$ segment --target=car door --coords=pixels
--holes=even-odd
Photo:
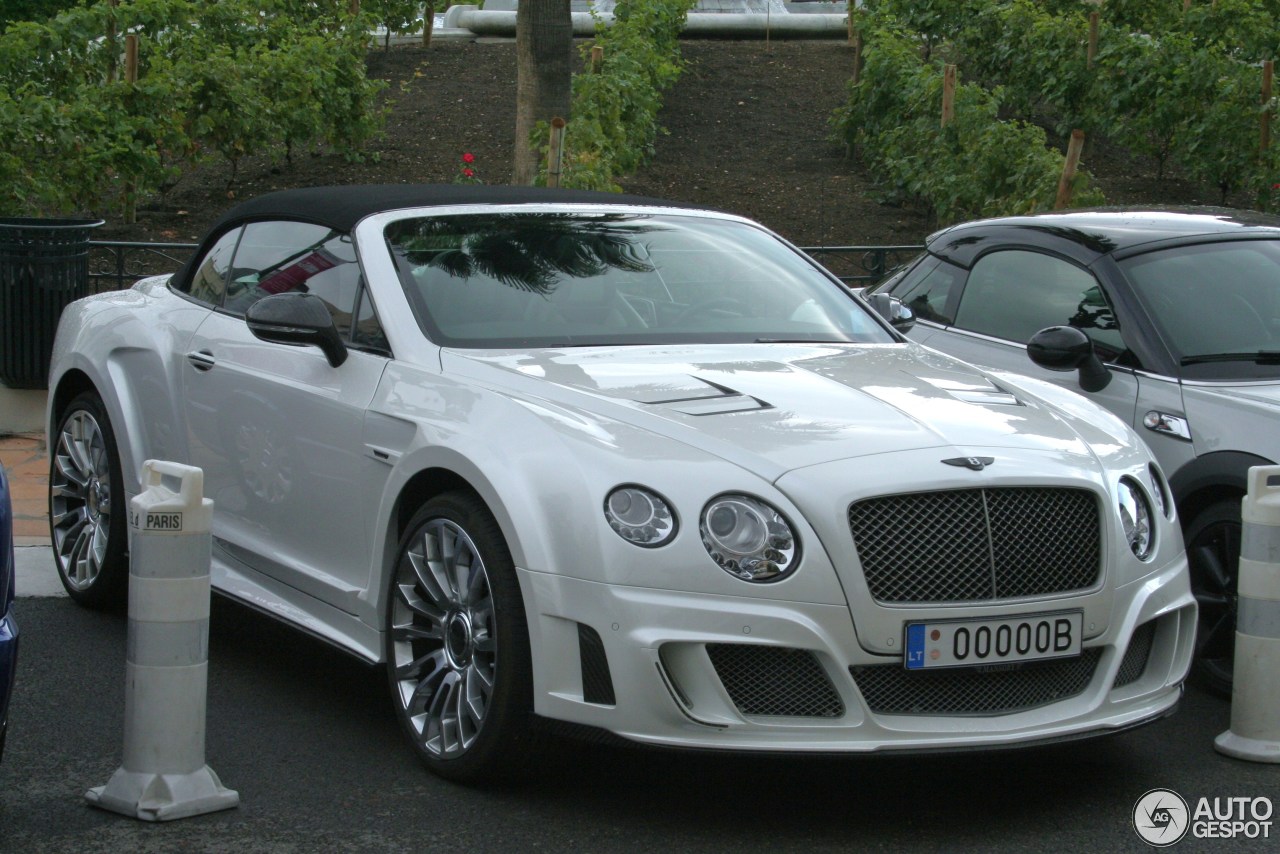
[[[334,368],[320,349],[259,341],[249,330],[243,312],[260,297],[280,293],[312,293],[324,299],[344,339],[378,339],[376,317],[363,297],[360,269],[350,237],[312,224],[273,221],[247,224],[239,236],[220,309],[203,321],[190,342],[184,374],[184,396],[193,462],[205,471],[205,494],[215,500],[214,547],[250,569],[354,613],[355,598],[368,582],[371,544],[363,491],[368,465],[361,440],[365,413],[388,359],[374,347],[352,348],[344,364]]]
[[[1132,369],[1120,363],[1128,350],[1111,303],[1094,273],[1064,259],[1044,253],[1018,249],[994,251],[980,257],[967,273],[943,260],[903,287],[904,301],[918,313],[924,333],[911,337],[970,363],[1045,379],[1080,393],[1076,372],[1052,372],[1033,364],[1026,352],[1026,343],[1037,331],[1050,326],[1067,325],[1079,328],[1093,341],[1098,352],[1111,369],[1112,379],[1105,389],[1087,395],[1134,426],[1140,379]]]

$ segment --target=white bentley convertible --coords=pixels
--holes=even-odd
[[[516,764],[537,716],[602,730],[639,743],[734,750],[853,752],[1010,746],[1114,732],[1159,718],[1176,708],[1192,649],[1196,613],[1174,507],[1159,467],[1128,426],[1099,407],[1045,382],[982,372],[904,339],[910,314],[888,299],[872,308],[777,235],[739,217],[633,197],[487,186],[308,188],[246,201],[220,220],[182,271],[72,304],[59,325],[49,385],[50,519],[59,572],[71,596],[89,607],[119,604],[128,579],[125,509],[149,457],[201,466],[214,507],[214,588],[386,668],[404,730],[428,766],[451,779],[482,779]]]

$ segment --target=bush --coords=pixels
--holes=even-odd
[[[678,39],[687,14],[697,0],[620,0],[615,8],[615,22],[610,28],[598,23],[595,43],[605,50],[601,73],[586,72],[573,75],[571,117],[566,128],[560,187],[620,191],[615,178],[633,172],[651,156],[659,129],[657,117],[662,101],[662,92],[675,83],[682,69]],[[548,149],[549,129],[543,122],[534,131],[535,145],[545,153]],[[590,56],[591,44],[582,48],[584,61]],[[546,183],[545,166],[537,183]]]
[[[918,38],[896,20],[880,14],[861,19],[865,64],[859,83],[850,85],[848,103],[833,114],[834,129],[852,150],[857,150],[877,177],[892,192],[926,206],[941,225],[977,217],[1027,213],[1048,209],[1054,204],[1064,156],[1049,147],[1043,129],[1025,122],[999,119],[1002,89],[990,90],[973,83],[958,83],[954,96],[955,118],[944,129],[940,122],[943,82],[941,62],[921,60]],[[1102,194],[1088,188],[1088,173],[1078,172],[1075,179],[1075,200],[1081,205],[1102,203]]]
[[[0,214],[95,212],[163,191],[187,166],[211,157],[223,157],[234,170],[243,155],[263,152],[288,158],[298,147],[325,142],[353,159],[380,124],[374,101],[382,84],[367,79],[364,65],[370,20],[349,15],[347,0],[222,0],[216,4],[183,0],[123,0],[114,10],[105,3],[71,9],[47,21],[14,24],[0,39],[0,116],[7,131],[0,140]],[[139,40],[139,79],[133,84],[122,81],[123,38],[109,33],[133,33]]]

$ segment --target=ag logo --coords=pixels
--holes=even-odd
[[[1185,836],[1189,827],[1189,811],[1185,800],[1174,791],[1167,789],[1154,789],[1145,793],[1136,803],[1133,810],[1132,819],[1136,831],[1143,841],[1155,847],[1165,847],[1175,844]]]

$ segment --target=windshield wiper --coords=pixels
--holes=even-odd
[[[1180,365],[1185,366],[1199,364],[1221,362],[1253,362],[1260,365],[1280,364],[1280,351],[1263,351],[1194,355],[1181,358]]]
[[[829,338],[825,339],[815,338],[778,338],[762,337],[754,339],[754,343],[779,344],[844,344],[855,343],[847,339],[841,339]]]

